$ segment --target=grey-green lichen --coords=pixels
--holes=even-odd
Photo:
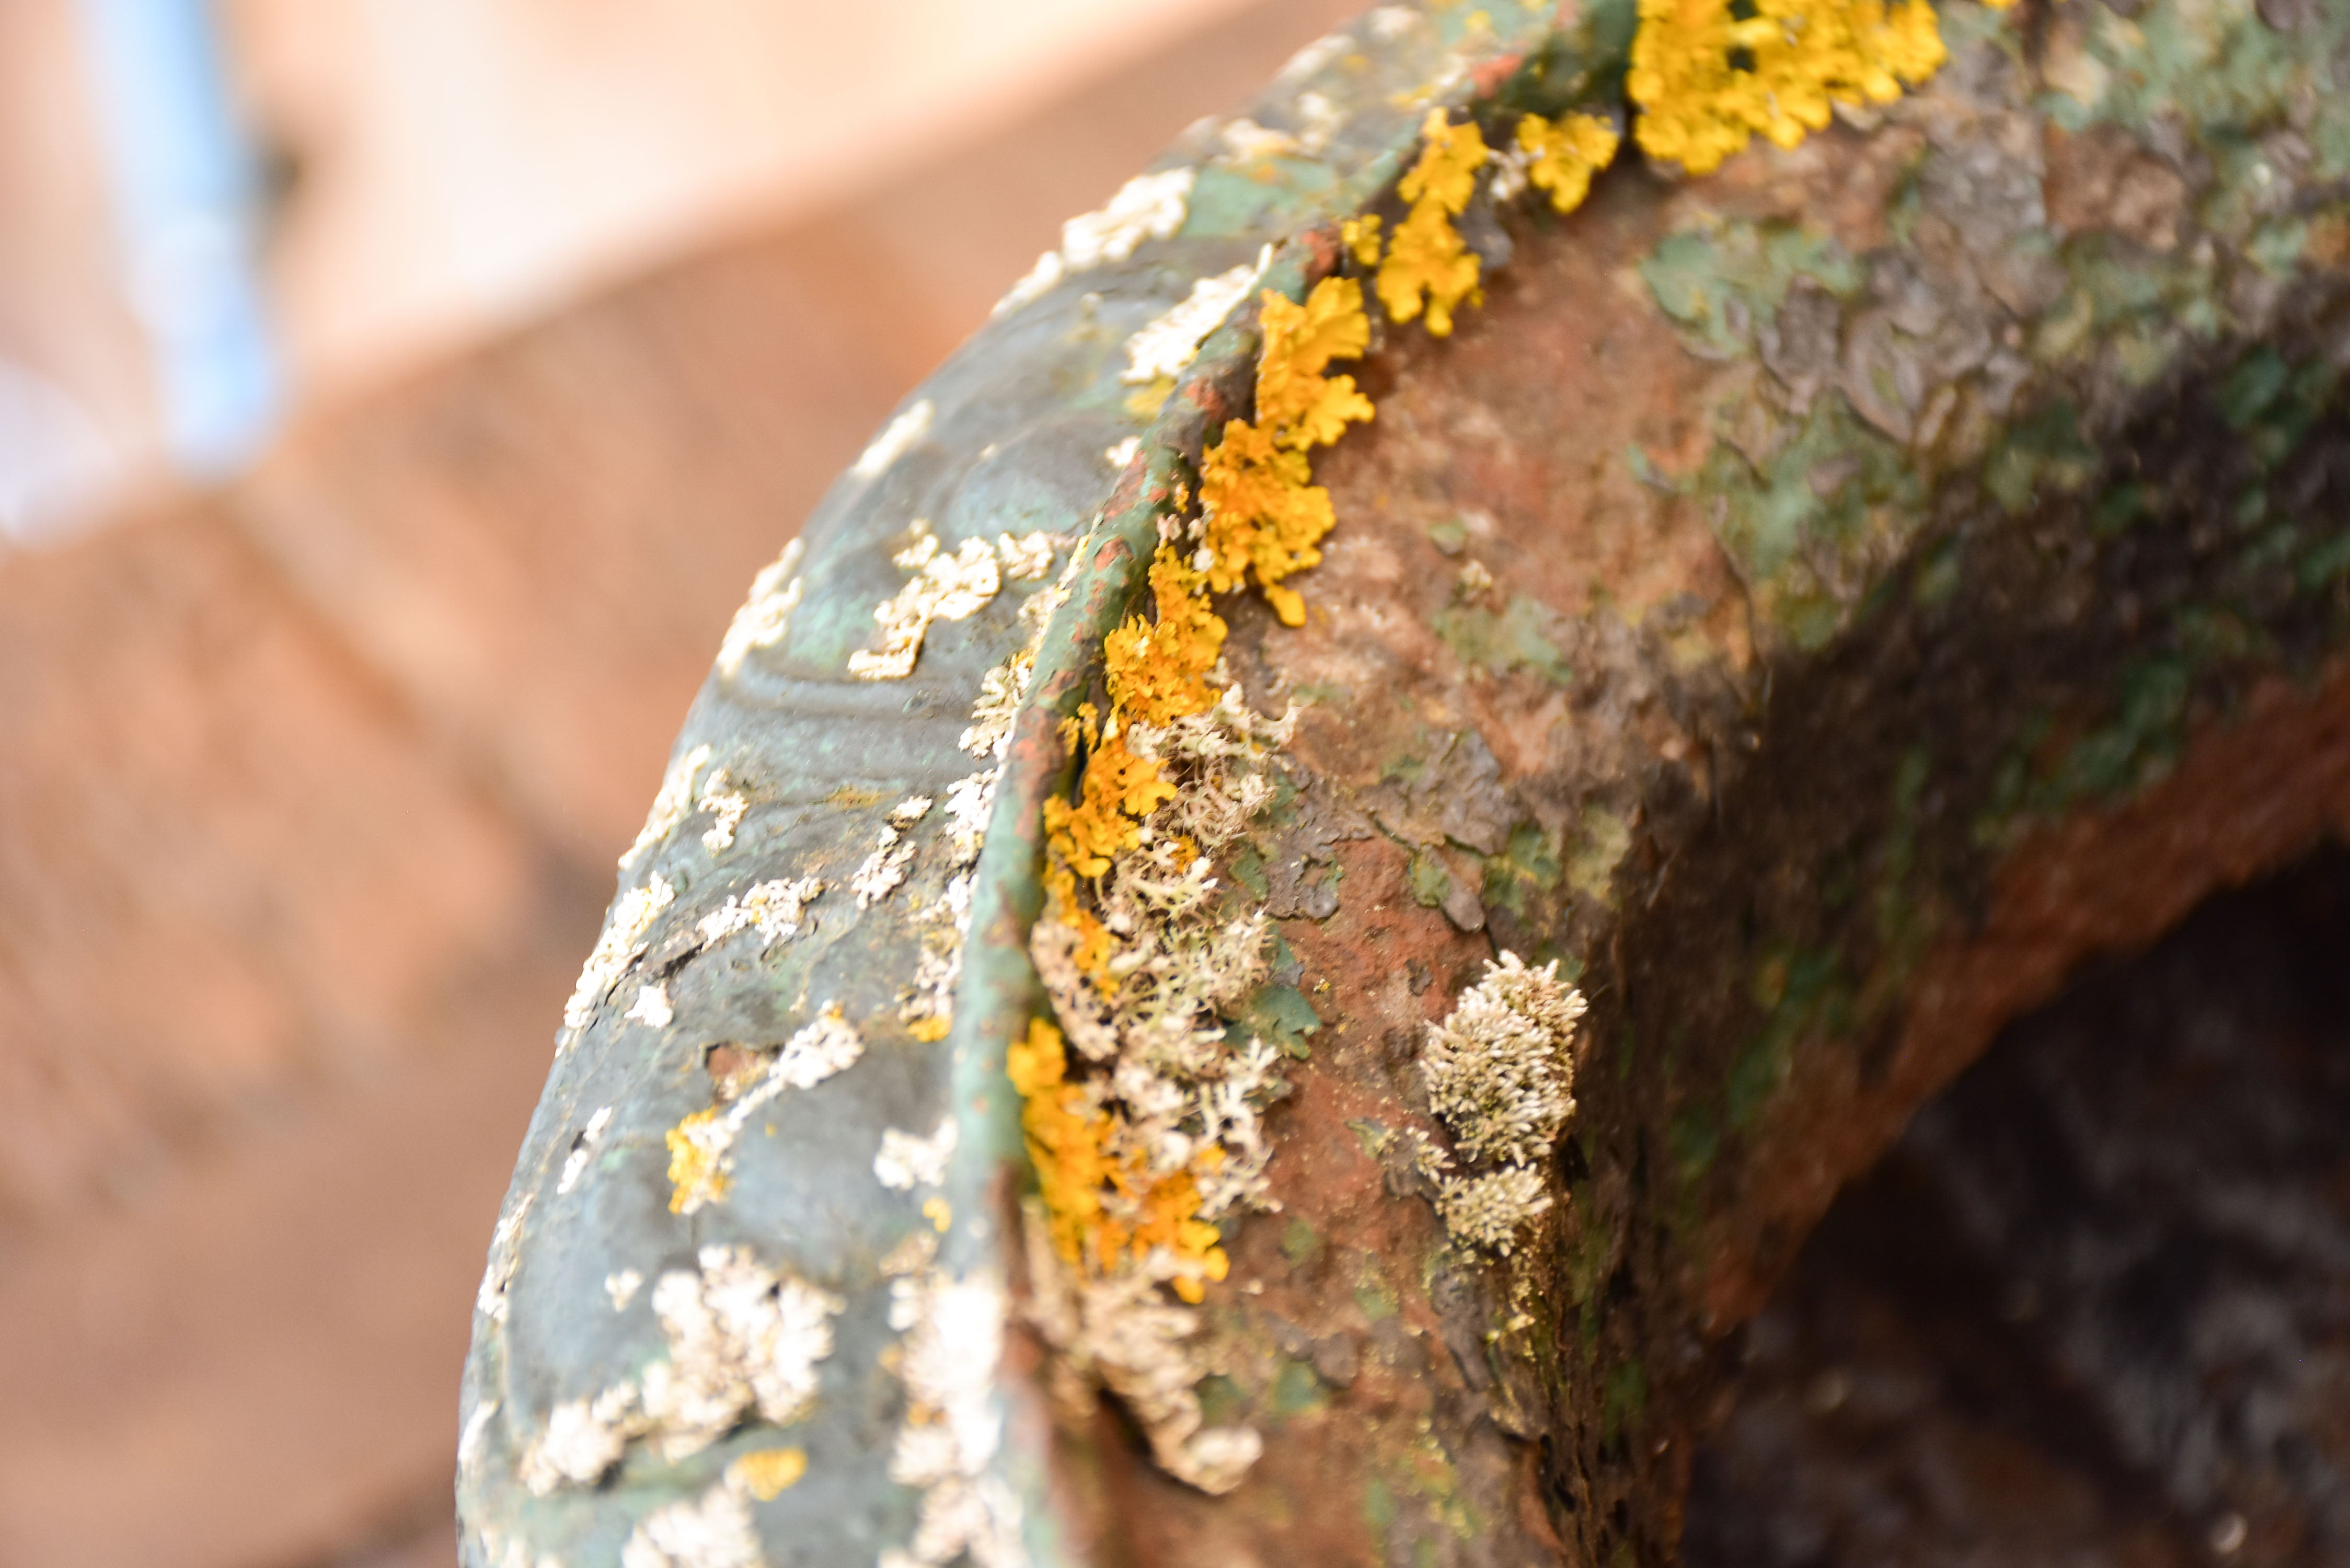
[[[1423,1141],[1419,1164],[1438,1187],[1438,1207],[1449,1234],[1461,1241],[1507,1257],[1524,1229],[1553,1205],[1545,1168],[1550,1151],[1575,1110],[1575,1023],[1586,1009],[1581,992],[1557,980],[1557,961],[1530,969],[1513,953],[1503,951],[1441,1023],[1430,1025],[1419,1064],[1430,1106],[1453,1136],[1450,1153]]]

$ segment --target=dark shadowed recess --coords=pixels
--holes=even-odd
[[[2082,973],[2054,1004],[2009,1026],[1991,1051],[1918,1117],[1889,1157],[1840,1197],[1748,1335],[1715,1432],[1695,1457],[1683,1548],[1684,1568],[2065,1568],[2350,1563],[2350,850],[2328,846],[2269,880],[2211,898],[2152,950]]]

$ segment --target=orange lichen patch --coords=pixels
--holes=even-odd
[[[1358,282],[1334,276],[1318,282],[1302,306],[1267,292],[1260,313],[1264,339],[1258,369],[1256,421],[1228,421],[1222,439],[1202,456],[1201,489],[1204,586],[1216,593],[1238,590],[1252,574],[1284,625],[1303,625],[1304,601],[1282,579],[1319,561],[1318,543],[1335,523],[1326,491],[1310,483],[1309,450],[1336,441],[1349,423],[1370,420],[1375,410],[1349,376],[1325,374],[1332,358],[1358,356],[1368,345],[1369,328]]]
[[[1263,295],[1260,315],[1263,346],[1256,384],[1256,423],[1281,445],[1300,451],[1336,441],[1349,422],[1370,421],[1375,411],[1350,375],[1326,376],[1325,372],[1333,358],[1357,358],[1368,348],[1369,329],[1359,284],[1351,278],[1323,279],[1301,306],[1268,290]]]
[[[1083,1089],[1066,1082],[1066,1054],[1061,1031],[1043,1019],[1031,1020],[1025,1041],[1014,1042],[1007,1054],[1007,1073],[1024,1101],[1022,1123],[1055,1248],[1066,1262],[1076,1264],[1083,1255],[1086,1241],[1099,1227],[1104,1190],[1110,1185],[1114,1166],[1104,1148],[1115,1125],[1109,1116],[1088,1107]]]
[[[1424,145],[1419,160],[1399,184],[1399,193],[1412,208],[1396,230],[1376,280],[1378,296],[1393,320],[1407,322],[1425,315],[1428,331],[1438,337],[1450,336],[1454,310],[1462,301],[1477,302],[1481,260],[1465,244],[1451,221],[1467,207],[1474,190],[1476,171],[1491,156],[1474,122],[1451,125],[1442,109],[1431,109],[1423,129]]]
[[[1159,763],[1130,753],[1121,734],[1112,734],[1089,757],[1075,807],[1057,796],[1046,802],[1045,818],[1051,846],[1079,876],[1095,877],[1107,870],[1111,857],[1139,843],[1139,820],[1174,794],[1176,788],[1163,778]]]
[[[1475,173],[1491,157],[1479,127],[1472,121],[1451,124],[1442,109],[1431,109],[1422,128],[1423,148],[1420,158],[1399,183],[1398,192],[1406,202],[1433,202],[1454,216],[1464,211],[1474,192]]]
[[[1284,576],[1319,562],[1317,544],[1336,522],[1327,492],[1308,483],[1310,469],[1305,453],[1278,446],[1269,433],[1243,421],[1227,423],[1222,442],[1209,450],[1203,462],[1201,497],[1204,507],[1208,584],[1218,592],[1240,588],[1252,570],[1283,623],[1295,627],[1304,623],[1303,598],[1280,584]]]
[[[1116,1189],[1137,1216],[1130,1224],[1106,1217],[1096,1239],[1101,1266],[1110,1266],[1122,1252],[1140,1261],[1156,1249],[1164,1247],[1185,1267],[1170,1282],[1179,1297],[1196,1305],[1204,1298],[1204,1281],[1222,1281],[1230,1268],[1218,1227],[1199,1219],[1201,1194],[1191,1172],[1184,1171],[1152,1180],[1135,1165],[1112,1172]],[[1222,1150],[1211,1147],[1200,1157],[1204,1166],[1221,1162]]]
[[[1834,103],[1885,103],[1931,75],[1947,57],[1933,10],[1925,0],[1755,0],[1753,16],[1737,17],[1729,0],[1641,0],[1627,92],[1641,110],[1636,137],[1649,156],[1678,162],[1692,174],[1707,173],[1760,133],[1784,149],[1828,125]]]
[[[1521,118],[1515,132],[1516,146],[1527,159],[1526,176],[1530,183],[1546,192],[1558,213],[1572,212],[1586,200],[1594,174],[1612,162],[1622,138],[1611,121],[1595,115],[1571,114],[1553,122],[1532,113]]]
[[[1159,726],[1211,706],[1217,694],[1207,678],[1219,660],[1228,628],[1202,592],[1203,575],[1189,566],[1170,545],[1160,545],[1149,573],[1158,617],[1154,623],[1136,616],[1107,637],[1105,646],[1106,681],[1121,719]]]

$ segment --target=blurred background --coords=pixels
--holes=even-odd
[[[969,333],[1072,213],[1095,205],[1194,117],[1239,101],[1356,5],[1350,0],[0,0],[0,1567],[421,1568],[452,1563],[457,1376],[485,1245],[567,992],[689,701],[746,586],[901,395]]]

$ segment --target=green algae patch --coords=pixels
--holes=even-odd
[[[1754,330],[1770,325],[1796,279],[1808,278],[1841,299],[1856,294],[1865,279],[1859,264],[1830,236],[1796,223],[1733,222],[1711,229],[1683,231],[1662,241],[1638,269],[1657,305],[1678,327],[1690,346],[1707,358],[1728,358],[1750,353]]]
[[[1860,420],[1839,392],[1820,396],[1792,438],[1757,462],[1726,441],[1715,443],[1689,489],[1705,505],[1718,539],[1764,615],[1801,651],[1817,650],[1846,625],[1866,592],[1918,532],[1924,515],[1927,484],[1904,450]]]
[[[1553,636],[1562,617],[1538,602],[1518,595],[1499,613],[1476,603],[1448,606],[1432,618],[1433,629],[1464,665],[1497,676],[1523,668],[1551,684],[1564,687],[1571,682],[1572,673]]]

